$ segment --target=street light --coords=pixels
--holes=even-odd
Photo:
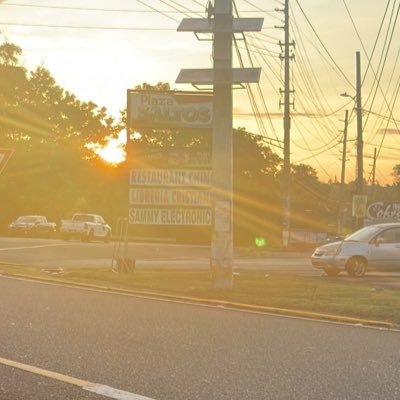
[[[354,101],[356,101],[356,96],[352,96],[346,92],[342,93],[339,95],[343,97],[348,97],[352,99]]]

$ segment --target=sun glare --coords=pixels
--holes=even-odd
[[[103,146],[96,143],[91,143],[86,146],[106,162],[114,166],[115,166],[125,161],[126,155],[125,147],[126,139],[126,132],[121,132],[118,138],[109,138],[107,142]]]

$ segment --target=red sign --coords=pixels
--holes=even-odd
[[[0,173],[2,172],[13,153],[13,150],[9,149],[0,148]]]

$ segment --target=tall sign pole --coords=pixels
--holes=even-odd
[[[291,187],[290,146],[290,135],[291,125],[290,108],[293,104],[291,101],[291,94],[294,91],[290,89],[290,61],[294,57],[290,55],[290,49],[295,43],[290,42],[289,31],[289,0],[285,0],[285,6],[284,10],[276,10],[284,12],[284,30],[285,40],[283,45],[284,49],[284,55],[280,57],[284,62],[284,90],[280,90],[284,95],[284,152],[283,175],[283,196],[282,219],[282,241],[283,247],[287,247],[289,245],[290,235],[291,211]]]
[[[213,171],[214,206],[214,225],[211,249],[211,271],[214,281],[214,285],[220,287],[232,287],[233,269],[233,171],[232,165],[233,161],[232,132],[233,117],[232,82],[229,78],[224,82],[220,80],[214,82],[214,120],[212,133]],[[216,29],[213,48],[214,60],[214,71],[220,71],[222,75],[229,77],[232,73],[232,37],[233,25],[232,4],[231,0],[220,0],[215,2],[214,18]],[[225,32],[217,32],[222,27],[226,27]]]
[[[257,68],[232,68],[232,42],[234,34],[262,30],[263,18],[233,18],[232,11],[232,0],[215,0],[214,5],[210,2],[208,8],[208,19],[183,19],[177,31],[191,31],[198,35],[204,33],[213,33],[213,52],[214,64],[212,69],[181,70],[176,83],[191,83],[195,86],[204,85],[213,85],[214,94],[213,107],[212,149],[213,181],[212,185],[213,193],[214,212],[213,231],[211,249],[210,265],[214,288],[233,288],[233,261],[234,257],[233,244],[233,179],[232,122],[233,116],[232,85],[253,82],[258,82],[261,70]]]

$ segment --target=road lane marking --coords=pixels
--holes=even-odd
[[[101,395],[112,399],[121,400],[155,400],[146,397],[128,392],[123,391],[104,385],[97,385],[86,388],[84,387],[82,388],[93,393]]]
[[[28,246],[16,247],[4,248],[0,248],[0,251],[8,251],[17,250],[34,249],[51,247],[66,246],[71,245],[67,243],[65,244],[48,244],[44,245]]]
[[[0,364],[1,364],[22,370],[38,375],[46,377],[66,383],[81,387],[89,387],[94,385],[93,383],[64,375],[36,367],[11,360],[2,358],[0,358]]]
[[[146,397],[129,392],[124,391],[105,385],[94,383],[89,381],[83,380],[66,375],[40,368],[26,364],[3,358],[0,358],[0,364],[25,371],[33,374],[38,375],[79,387],[83,390],[102,395],[111,399],[120,400],[155,400],[148,397]]]

